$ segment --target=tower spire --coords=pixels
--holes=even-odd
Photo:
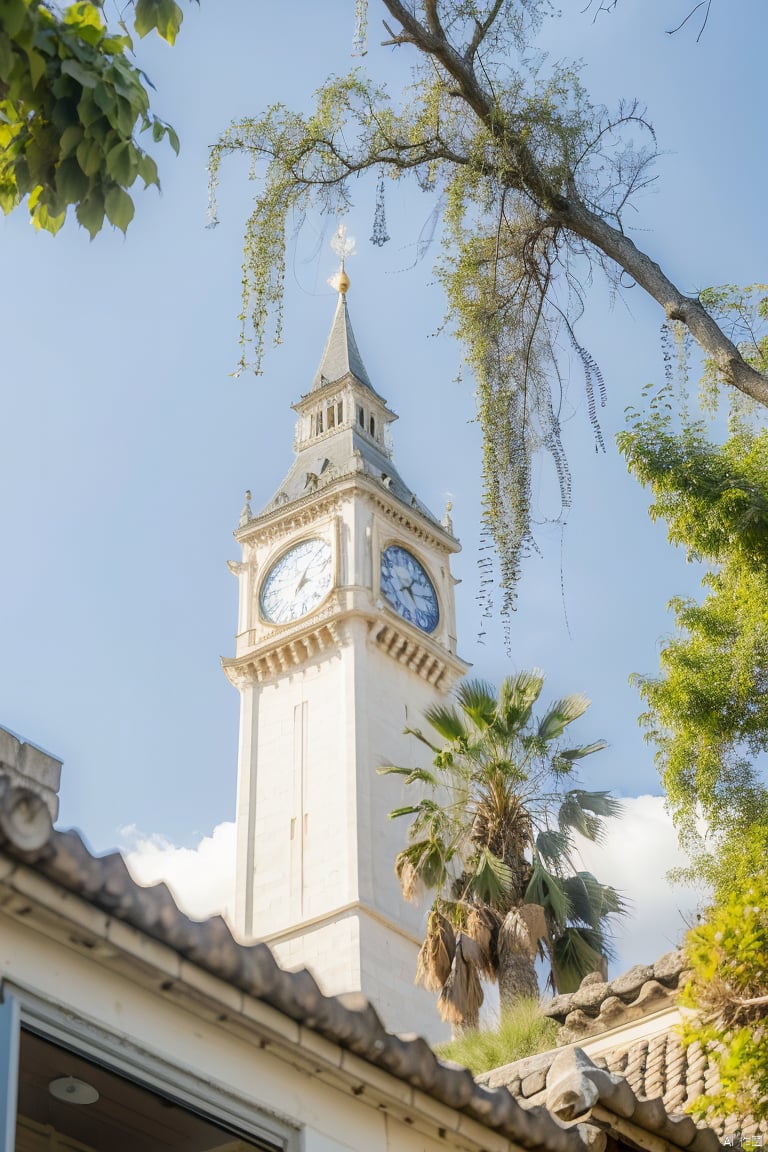
[[[339,269],[327,282],[340,293],[330,333],[312,387],[313,391],[350,373],[360,382],[375,392],[359,351],[349,317],[346,298],[350,285],[350,280],[345,267],[347,257],[355,254],[355,238],[348,235],[344,224],[340,223],[331,241],[331,246],[340,259]]]

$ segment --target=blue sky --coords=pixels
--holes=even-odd
[[[260,6],[246,0],[206,0],[188,7],[177,47],[142,41],[138,57],[156,85],[155,111],[175,125],[183,144],[180,158],[158,149],[163,191],[141,193],[127,239],[109,229],[92,243],[72,221],[56,239],[34,233],[22,210],[1,222],[3,355],[0,520],[4,548],[0,605],[0,722],[64,759],[61,824],[79,826],[99,851],[117,842],[125,825],[189,850],[234,814],[238,698],[219,669],[219,657],[233,653],[236,599],[226,561],[238,555],[232,536],[246,487],[257,505],[272,493],[291,462],[293,402],[311,383],[332,316],[335,296],[325,282],[336,266],[328,244],[335,223],[309,220],[289,258],[283,346],[268,352],[262,378],[229,376],[236,363],[242,230],[250,195],[246,166],[234,159],[222,167],[219,228],[206,230],[207,148],[229,121],[278,101],[303,109],[326,75],[348,70],[354,21],[352,0]],[[643,385],[663,378],[658,309],[632,288],[615,301],[597,274],[580,334],[602,367],[610,399],[602,418],[608,454],[593,451],[579,364],[570,365],[566,443],[574,478],[574,505],[565,529],[543,528],[542,555],[528,562],[507,657],[498,620],[478,642],[479,439],[469,378],[456,382],[461,354],[447,335],[436,336],[444,305],[430,269],[438,248],[414,268],[415,241],[434,204],[404,184],[388,197],[390,243],[380,250],[369,245],[375,187],[361,180],[347,226],[358,241],[348,305],[371,380],[401,417],[394,429],[397,465],[411,487],[437,512],[452,497],[454,526],[464,548],[457,561],[460,652],[481,676],[496,681],[513,668],[543,667],[550,697],[582,690],[595,702],[579,729],[584,741],[604,737],[611,745],[591,764],[587,783],[627,796],[659,792],[651,755],[636,725],[640,704],[627,676],[657,669],[659,640],[671,629],[665,601],[697,588],[697,575],[645,514],[646,501],[612,445],[626,405],[638,401]],[[693,30],[665,35],[691,8],[689,0],[620,0],[615,12],[594,19],[581,0],[570,0],[545,34],[554,57],[583,59],[585,83],[597,102],[637,96],[646,103],[659,137],[658,181],[639,203],[634,236],[686,291],[723,282],[749,283],[766,278],[764,127],[756,80],[763,72],[768,15],[761,0],[743,0],[737,10],[716,0],[700,44]],[[381,9],[371,0],[368,68],[395,87],[409,73],[407,51],[379,48]],[[543,481],[542,512],[552,512]]]

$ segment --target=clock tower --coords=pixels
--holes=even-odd
[[[454,584],[448,560],[459,548],[448,517],[440,523],[402,479],[392,459],[390,427],[396,417],[369,379],[351,328],[346,297],[349,282],[341,265],[338,301],[329,337],[311,387],[296,404],[295,460],[273,498],[254,515],[248,497],[235,536],[242,549],[242,561],[229,564],[239,581],[239,614],[235,657],[223,660],[225,672],[241,696],[237,810],[236,930],[242,937],[267,941],[284,968],[309,968],[327,994],[363,990],[391,1030],[420,1032],[433,1039],[443,1036],[433,994],[414,986],[417,954],[423,937],[424,910],[404,902],[394,870],[394,858],[405,843],[406,820],[388,820],[388,812],[406,802],[401,777],[377,775],[379,765],[423,765],[423,747],[403,729],[422,726],[424,710],[442,700],[468,667],[456,654]]]

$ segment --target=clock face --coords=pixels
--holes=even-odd
[[[322,539],[314,538],[302,542],[289,550],[272,565],[263,582],[260,594],[260,606],[263,617],[271,623],[282,624],[296,620],[307,614],[324,598],[332,584],[332,558],[330,545]]]
[[[393,545],[383,551],[381,559],[381,591],[388,603],[405,619],[425,632],[430,633],[434,631],[439,621],[439,610],[437,596],[433,585],[424,568],[411,553],[399,546]]]

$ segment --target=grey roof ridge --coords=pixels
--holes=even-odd
[[[523,1108],[506,1088],[489,1089],[477,1084],[468,1070],[439,1060],[424,1038],[387,1033],[373,1006],[362,996],[347,998],[325,996],[309,971],[287,972],[279,967],[266,943],[238,944],[221,915],[196,923],[181,912],[164,882],[144,887],[134,881],[120,852],[94,857],[77,830],[55,831],[49,824],[45,840],[40,837],[40,802],[36,793],[17,787],[0,788],[0,847],[10,858],[30,867],[61,888],[173,950],[183,958],[248,995],[260,999],[287,1016],[457,1111],[461,1112],[527,1149],[547,1148],[548,1152],[584,1152],[587,1143],[579,1129],[562,1125],[544,1108]],[[27,811],[34,815],[34,834],[30,837],[24,825]],[[0,783],[6,785],[7,777],[0,773]]]
[[[335,475],[321,486],[285,504],[276,505],[275,500],[280,488],[270,499],[263,509],[254,515],[245,523],[236,528],[233,533],[235,539],[239,541],[285,515],[289,505],[292,511],[299,510],[308,506],[320,496],[356,476],[361,476],[360,470],[351,465],[348,469]],[[416,505],[405,502],[402,498],[396,497],[398,503],[406,514],[415,512],[439,538],[459,547],[453,547],[451,551],[458,551],[460,546],[458,540],[419,499]],[[370,474],[363,472],[362,477],[370,486],[371,493],[377,495],[381,486]]]
[[[722,1147],[715,1132],[707,1128],[699,1128],[688,1114],[668,1114],[661,1098],[644,1098],[637,1096],[624,1077],[597,1067],[581,1049],[572,1045],[558,1054],[547,1075],[546,1107],[556,1116],[566,1122],[588,1122],[590,1118],[611,1124],[615,1131],[634,1139],[643,1146],[631,1129],[638,1129],[675,1147],[687,1149],[691,1152],[717,1152]]]

